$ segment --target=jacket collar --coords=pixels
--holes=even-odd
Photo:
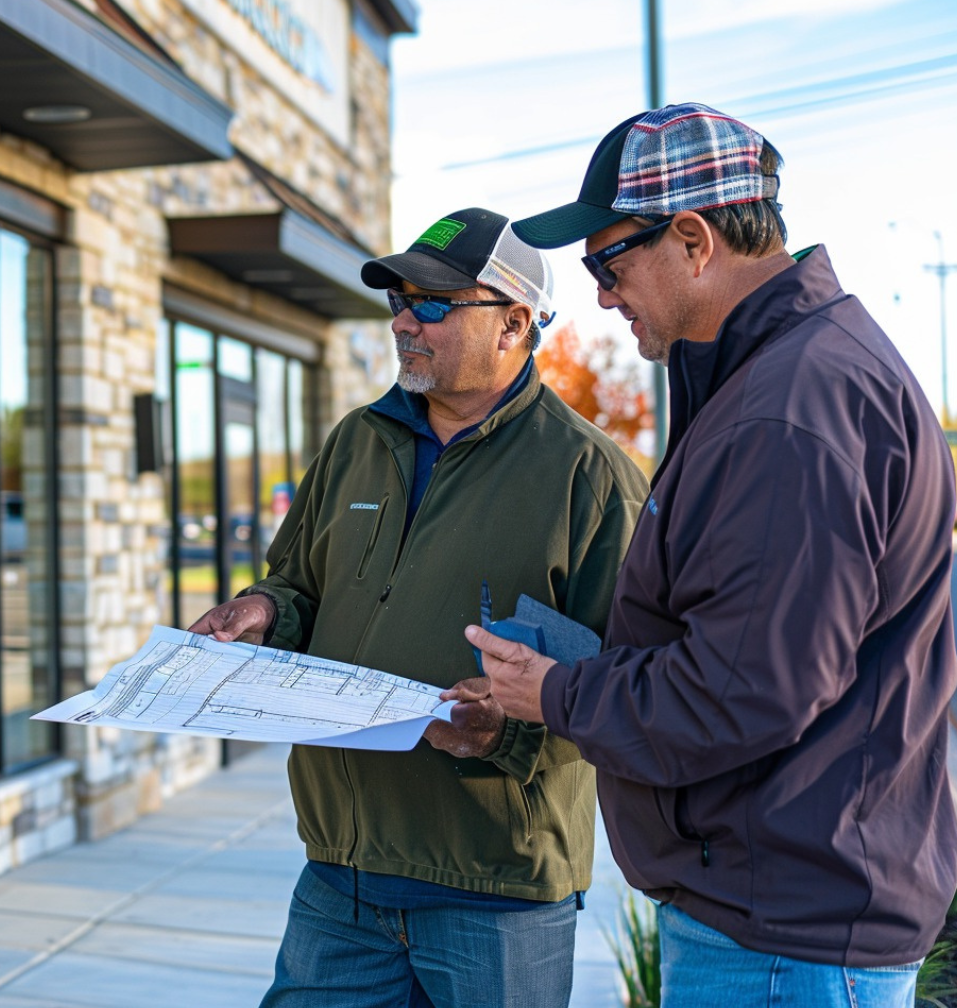
[[[466,439],[476,435],[483,436],[520,414],[538,397],[541,387],[540,377],[534,357],[530,355],[522,370],[487,417],[454,440]],[[406,430],[397,432],[392,441],[397,442],[408,436],[408,431],[421,434],[429,432],[427,417],[427,403],[424,396],[404,391],[396,383],[379,399],[371,404],[362,412],[368,423],[374,415],[383,416],[395,421]]]
[[[658,472],[662,471],[693,420],[705,405],[739,368],[774,340],[782,336],[825,305],[844,296],[823,244],[795,254],[795,265],[774,276],[737,304],[721,325],[715,340],[711,342],[677,341],[671,347],[668,368],[671,401],[668,449]]]

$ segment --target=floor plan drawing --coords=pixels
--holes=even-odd
[[[372,669],[246,643],[223,643],[204,636],[158,625],[142,648],[131,658],[114,666],[96,687],[33,716],[41,719],[88,725],[107,725],[138,730],[176,732],[261,741],[280,741],[380,749],[408,749],[417,742],[431,717],[447,718],[453,703],[442,703],[439,688]]]

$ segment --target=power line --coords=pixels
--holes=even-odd
[[[957,54],[913,62],[889,68],[856,74],[745,98],[734,104],[745,106],[745,110],[735,113],[742,119],[795,116],[823,107],[862,103],[909,90],[933,90],[957,81]],[[453,171],[548,154],[558,151],[597,144],[602,134],[591,135],[508,151],[480,158],[444,164],[437,171]]]

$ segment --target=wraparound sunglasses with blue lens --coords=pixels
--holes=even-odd
[[[442,321],[453,308],[464,306],[502,306],[515,303],[507,299],[468,301],[451,299],[443,296],[414,294],[408,295],[390,288],[387,292],[390,308],[394,316],[398,316],[404,309],[409,309],[416,320],[422,323],[433,323]]]
[[[582,257],[582,262],[603,290],[610,291],[616,286],[619,278],[605,265],[612,259],[649,241],[669,226],[673,218],[669,216],[646,228],[599,250],[593,254]]]

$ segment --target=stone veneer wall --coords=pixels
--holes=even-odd
[[[158,474],[135,474],[132,396],[155,389],[155,334],[161,318],[164,279],[264,321],[313,337],[323,348],[321,423],[324,430],[347,410],[367,400],[391,380],[380,365],[389,341],[386,325],[338,325],[264,293],[246,288],[194,262],[169,260],[164,216],[279,209],[240,161],[88,174],[73,173],[31,142],[0,133],[0,176],[69,207],[69,234],[56,255],[59,403],[62,676],[65,696],[94,686],[113,663],[132,654],[160,618],[164,568],[160,534],[166,524],[163,481]],[[235,108],[233,142],[310,197],[378,255],[389,251],[389,80],[387,71],[354,36],[350,51],[354,143],[344,151],[253,75],[238,54],[219,49],[175,0],[130,0],[124,5],[197,82]],[[0,870],[80,838],[95,839],[125,825],[220,765],[218,740],[67,727],[65,759],[0,783]]]

